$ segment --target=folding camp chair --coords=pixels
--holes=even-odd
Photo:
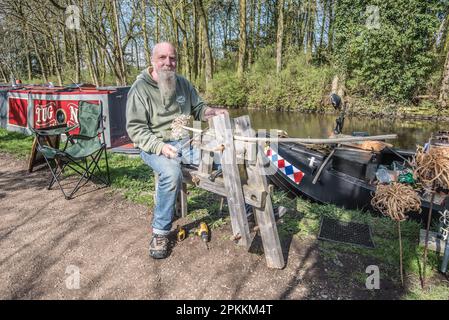
[[[70,127],[57,128],[48,130],[42,130],[30,128],[37,138],[37,149],[43,156],[52,174],[52,178],[48,187],[49,190],[56,182],[67,199],[71,199],[74,193],[85,184],[95,178],[106,186],[110,186],[110,179],[104,132],[102,110],[102,106],[84,101],[80,101],[78,109],[78,125]],[[80,175],[80,177],[72,191],[66,192],[61,183],[64,179],[63,172],[68,167]],[[63,149],[54,148],[41,142],[47,136],[58,135],[67,134],[67,140]],[[99,166],[99,161],[104,153],[106,164],[106,178],[102,176],[103,174]],[[78,127],[80,129],[79,133],[73,135],[68,132]]]

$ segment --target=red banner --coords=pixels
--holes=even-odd
[[[8,119],[8,124],[13,125],[24,127],[27,127],[27,107],[28,103],[27,99],[11,98],[9,98],[9,103],[8,101],[9,106]]]
[[[78,124],[78,107],[79,101],[75,100],[33,100],[34,110],[34,128],[39,129],[43,129],[61,125],[73,126]],[[9,124],[23,127],[27,127],[27,110],[28,100],[19,98],[9,97],[9,107],[8,122]],[[77,134],[80,129],[76,129],[69,132],[72,134]],[[90,103],[99,104],[99,101],[91,100]]]

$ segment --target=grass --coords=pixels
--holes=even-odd
[[[443,284],[439,283],[435,284],[430,284],[426,290],[422,290],[417,280],[404,297],[405,300],[449,300],[449,292],[447,282]]]
[[[329,242],[319,242],[320,256],[326,261],[332,261],[341,254],[345,254],[374,260],[378,262],[385,275],[396,284],[400,285],[399,266],[399,248],[397,228],[397,223],[386,217],[355,210],[345,210],[333,205],[321,205],[296,197],[296,212],[287,214],[279,228],[280,237],[291,235],[301,238],[309,237],[314,238],[318,234],[320,221],[322,216],[349,222],[350,221],[367,224],[371,226],[375,248],[373,249]],[[410,280],[409,289],[405,295],[404,299],[449,299],[449,289],[447,281],[440,282],[439,268],[442,258],[432,251],[428,251],[428,258],[426,270],[426,277],[430,289],[422,291],[419,282],[422,266],[423,247],[419,246],[419,231],[421,227],[416,221],[409,221],[401,222],[403,253],[404,272]],[[353,274],[358,279],[366,279],[366,274]],[[286,197],[281,193],[278,198],[282,199]],[[287,200],[286,205],[291,205],[291,200]]]
[[[30,154],[31,147],[34,139],[30,136],[26,136],[20,133],[8,131],[0,127],[0,150],[13,154],[20,158],[24,158]]]
[[[399,260],[399,250],[397,230],[397,224],[389,218],[355,210],[345,210],[332,205],[322,205],[299,198],[291,199],[285,193],[276,191],[272,197],[274,206],[281,205],[290,209],[281,219],[278,228],[280,238],[296,237],[300,239],[314,239],[319,231],[320,218],[324,216],[345,221],[350,221],[364,223],[371,226],[375,248],[371,249],[329,242],[319,242],[320,256],[326,261],[331,262],[342,255],[373,259],[379,263],[384,271],[383,277],[388,277],[395,283],[400,283],[398,270]],[[427,268],[428,290],[422,291],[419,285],[423,248],[418,245],[420,224],[413,221],[406,221],[401,224],[404,253],[404,271],[410,282],[403,299],[449,299],[449,290],[447,281],[438,281],[438,269],[442,259],[435,252],[429,251]],[[154,205],[153,197],[154,191],[154,177],[151,169],[143,163],[139,157],[132,158],[127,156],[108,153],[109,164],[113,190],[123,193],[125,197],[131,201],[146,205],[150,207]],[[220,197],[209,192],[189,186],[188,206],[189,210],[188,219],[192,221],[202,220],[207,222],[211,229],[220,228],[229,223],[230,219],[225,206],[224,211],[220,212]],[[30,154],[33,138],[18,133],[10,132],[0,128],[0,152],[6,152],[23,159]],[[359,282],[365,279],[365,274],[356,271],[351,275],[355,281]],[[338,270],[331,270],[331,278],[338,278]],[[102,160],[101,167],[106,164]]]

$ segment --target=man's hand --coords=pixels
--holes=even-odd
[[[227,109],[221,108],[215,108],[211,109],[214,111],[214,116],[220,115],[221,114],[225,114],[229,115],[229,113]]]
[[[204,114],[205,119],[208,120],[208,119],[221,114],[229,114],[228,110],[223,108],[215,108],[207,107],[207,108]]]
[[[166,157],[170,159],[176,158],[178,155],[178,150],[173,146],[169,144],[165,144],[162,149],[162,154]]]

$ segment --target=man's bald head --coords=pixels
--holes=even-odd
[[[161,52],[165,52],[169,51],[174,53],[176,57],[176,49],[173,44],[172,44],[169,42],[160,42],[155,45],[152,50],[152,58],[154,57]]]

